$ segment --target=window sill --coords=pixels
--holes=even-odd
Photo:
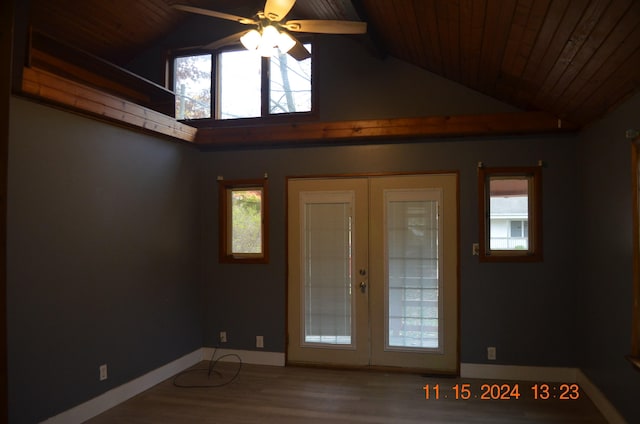
[[[524,263],[529,262],[542,262],[543,260],[541,253],[523,254],[502,254],[490,254],[480,255],[480,262],[520,262]]]
[[[297,112],[276,114],[260,117],[245,118],[225,119],[208,118],[194,119],[187,119],[177,120],[180,122],[198,128],[206,129],[213,128],[253,127],[258,126],[296,122],[304,123],[309,122],[313,122],[318,120],[318,114],[313,110],[308,112]]]
[[[635,357],[631,355],[626,356],[627,359],[637,371],[640,371],[640,357]]]

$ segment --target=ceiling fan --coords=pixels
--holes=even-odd
[[[295,32],[333,34],[361,34],[366,33],[367,24],[365,22],[336,20],[283,20],[295,4],[296,0],[266,0],[264,10],[258,12],[253,19],[186,5],[177,4],[173,5],[175,9],[237,22],[241,24],[253,26],[253,29],[242,31],[216,41],[203,47],[213,49],[233,43],[239,40],[249,50],[255,50],[264,56],[271,56],[276,48],[300,61],[310,57],[310,53],[300,41],[290,33]]]

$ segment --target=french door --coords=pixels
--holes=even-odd
[[[288,362],[357,366],[398,366],[455,374],[458,370],[458,351],[457,176],[453,174],[424,175],[313,179],[289,179],[288,184]]]

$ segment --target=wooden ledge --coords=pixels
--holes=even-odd
[[[518,112],[512,113],[444,116],[334,122],[322,122],[220,127],[199,129],[195,142],[202,146],[237,146],[287,144],[306,142],[330,142],[379,139],[390,140],[402,138],[417,138],[471,136],[480,136],[551,133],[577,131],[580,127],[543,112]]]
[[[196,137],[197,129],[184,124],[171,117],[75,81],[69,80],[52,73],[32,67],[23,68],[22,93],[48,102],[114,122],[122,123],[127,126],[167,136],[184,141],[193,142]]]
[[[29,34],[29,45],[27,61],[27,67],[43,70],[59,76],[111,94],[169,116],[175,117],[175,96],[173,92],[132,72],[75,47],[64,43],[32,27]]]
[[[580,127],[543,112],[525,112],[387,119],[329,122],[310,122],[230,126],[197,129],[173,118],[117,96],[35,67],[25,67],[23,71],[22,93],[44,101],[132,127],[190,142],[202,147],[233,147],[320,143],[363,142],[374,140],[387,141],[425,138],[473,136],[482,137],[527,134],[556,133],[577,131]]]

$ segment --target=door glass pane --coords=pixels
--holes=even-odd
[[[305,304],[304,321],[304,339],[306,343],[318,343],[344,345],[352,344],[352,298],[351,293],[352,285],[351,264],[352,252],[351,207],[350,203],[305,203],[304,208],[304,252],[303,256],[304,278],[304,300]]]
[[[441,307],[440,303],[438,201],[414,199],[408,200],[397,200],[387,195],[386,204],[386,232],[387,266],[388,270],[387,281],[388,286],[387,297],[388,334],[387,347],[439,349],[440,345],[440,335],[439,320],[441,316]]]

